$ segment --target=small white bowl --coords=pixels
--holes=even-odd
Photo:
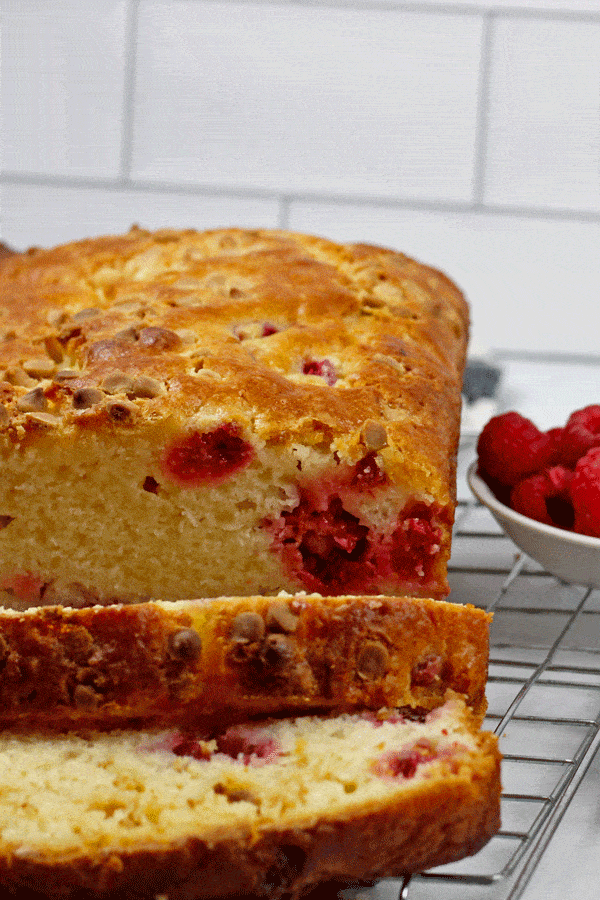
[[[483,505],[487,507],[505,532],[523,552],[536,561],[548,572],[567,582],[600,588],[600,539],[575,533],[538,522],[514,511],[497,500],[487,485],[477,473],[477,461],[468,466],[467,481],[474,495]]]

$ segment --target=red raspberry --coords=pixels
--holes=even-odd
[[[5,591],[23,602],[34,605],[38,605],[42,594],[44,586],[44,582],[42,578],[29,572],[24,572],[6,576],[0,581],[0,589]]]
[[[278,742],[258,727],[250,725],[233,725],[222,734],[217,736],[216,740],[218,751],[231,757],[235,760],[243,761],[246,766],[250,764],[257,765],[272,762],[281,755],[281,748]]]
[[[486,424],[479,437],[477,448],[480,470],[503,484],[512,486],[525,477],[541,469],[548,464],[552,456],[553,440],[549,435],[542,432],[531,421],[515,411],[510,411],[494,417]]]
[[[395,778],[400,777],[408,779],[414,777],[419,765],[433,761],[437,755],[431,743],[426,739],[416,742],[412,749],[387,752],[375,762],[373,768],[376,775],[386,778]]]
[[[571,471],[562,466],[555,466],[529,476],[520,481],[512,490],[510,496],[510,506],[516,511],[530,518],[543,523],[570,530],[573,524],[574,514],[570,499],[569,489],[573,476]]]
[[[211,757],[211,752],[202,744],[192,738],[183,738],[172,747],[172,751],[175,755],[182,756],[190,756],[197,760],[209,760]]]
[[[178,440],[165,450],[161,462],[163,475],[185,487],[200,487],[211,482],[216,483],[223,480],[250,463],[254,455],[253,447],[241,437],[241,429],[236,423],[224,423],[210,432],[202,433],[195,431]]]
[[[600,446],[600,405],[591,405],[573,412],[567,420],[560,443],[560,460],[563,464],[573,468],[579,459],[583,456],[593,447]]]
[[[578,461],[575,470],[571,485],[571,496],[575,514],[573,530],[579,533],[597,537],[600,537],[600,447],[594,447]]]
[[[321,360],[306,360],[303,365],[302,372],[308,375],[316,375],[322,377],[329,386],[333,386],[337,380],[337,376],[334,365],[327,359]]]
[[[354,470],[351,482],[352,485],[368,488],[387,483],[388,479],[386,475],[380,468],[377,462],[375,451],[372,451],[357,463]]]
[[[562,462],[561,455],[561,447],[564,429],[561,427],[555,427],[550,429],[545,433],[550,440],[550,446],[551,450],[549,462],[550,465],[560,464]]]

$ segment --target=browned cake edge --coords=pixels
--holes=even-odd
[[[293,596],[229,598],[72,609],[55,605],[19,613],[7,610],[0,613],[0,723],[6,726],[68,728],[78,726],[113,727],[127,722],[160,723],[188,718],[214,719],[221,724],[258,715],[276,715],[320,709],[378,708],[384,706],[422,706],[429,709],[440,704],[448,688],[462,694],[480,718],[484,715],[490,615],[474,607],[420,598],[356,597],[325,597],[301,594]]]
[[[24,887],[42,889],[48,898],[69,898],[82,900],[139,900],[165,892],[170,900],[207,900],[218,897],[241,896],[299,898],[319,883],[335,880],[368,880],[415,873],[477,853],[500,828],[500,757],[495,736],[484,732],[478,736],[478,749],[461,762],[458,772],[449,770],[423,783],[418,790],[371,810],[365,809],[349,818],[329,821],[324,817],[311,826],[299,829],[273,828],[258,834],[226,838],[210,844],[195,836],[176,844],[163,843],[122,852],[99,851],[95,856],[77,856],[65,861],[22,856],[0,859],[0,886],[19,897]]]

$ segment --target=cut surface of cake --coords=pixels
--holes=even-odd
[[[79,607],[99,603],[306,591],[327,594],[381,594],[444,597],[448,591],[446,572],[455,502],[455,466],[469,312],[462,294],[443,274],[391,250],[276,231],[144,231],[136,227],[128,233],[8,256],[0,261],[0,459],[0,602],[17,609],[57,603]]]
[[[319,716],[249,722],[211,733],[188,733],[177,729],[45,736],[0,735],[0,886],[15,893],[24,888],[42,889],[48,897],[127,898],[165,894],[172,900],[241,896],[297,898],[318,883],[335,879],[372,879],[421,871],[477,852],[499,828],[499,757],[495,737],[478,730],[462,700],[449,696],[444,705],[424,715],[390,709],[329,717]]]
[[[0,612],[0,723],[1,727],[64,729],[94,725],[103,729],[129,723],[162,724],[172,721],[199,720],[226,724],[259,715],[399,706],[429,710],[441,704],[448,690],[461,694],[479,721],[485,713],[490,614],[471,606],[417,598],[289,596],[233,598],[132,604],[75,609],[59,606]]]

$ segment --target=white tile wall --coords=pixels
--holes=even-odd
[[[3,156],[6,169],[16,172],[34,172],[46,175],[118,176],[121,162],[121,140],[125,94],[127,0],[96,0],[92,3],[82,3],[76,0],[2,0],[2,52]]]
[[[20,183],[5,184],[3,208],[6,221],[12,223],[10,233],[4,237],[17,247],[42,246],[52,243],[66,242],[87,236],[126,231],[135,223],[148,228],[175,227],[205,229],[230,226],[231,221],[242,227],[273,227],[277,225],[278,205],[276,200],[231,194],[209,195],[174,190],[117,188],[113,189],[97,185],[73,186]]]
[[[311,5],[214,2],[195,4],[192,19],[189,0],[163,0],[145,3],[140,10],[132,175],[142,179],[269,189],[287,194],[301,192],[391,196],[466,201],[470,197],[474,157],[482,25],[479,16],[406,12],[402,9],[370,9],[367,29],[363,9]]]
[[[0,177],[2,239],[18,248],[129,228],[130,224],[214,227],[228,224],[290,227],[346,239],[367,240],[397,247],[447,271],[466,290],[472,305],[474,346],[600,354],[596,323],[600,283],[600,0],[93,0],[2,0],[2,173]]]
[[[312,231],[345,240],[363,239],[400,248],[409,254],[450,274],[471,300],[472,347],[548,350],[573,353],[581,352],[600,353],[600,344],[597,329],[600,318],[600,219],[584,221],[530,215],[520,216],[481,210],[471,211],[400,209],[394,206],[311,203],[299,202],[290,206],[289,227],[303,231]]]
[[[495,86],[489,100],[487,140],[487,160],[484,198],[487,203],[524,206],[541,205],[554,208],[600,210],[600,21],[582,20],[499,18],[495,25],[492,42],[490,83]]]
[[[513,15],[519,11],[536,12],[544,15],[552,12],[559,13],[563,16],[573,13],[589,12],[598,13],[598,0],[413,0],[412,7],[426,8],[430,7],[446,9],[476,10],[482,12],[490,12],[505,11]],[[389,0],[371,0],[372,3],[389,4]]]

